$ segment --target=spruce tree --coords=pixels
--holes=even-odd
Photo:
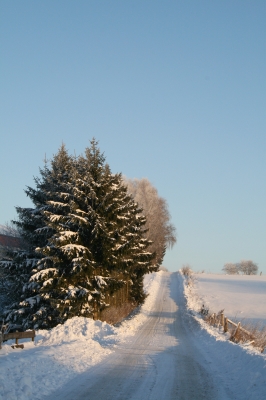
[[[55,200],[54,195],[68,178],[73,160],[68,154],[64,144],[63,144],[56,155],[52,159],[50,169],[46,160],[45,167],[40,170],[40,177],[34,178],[36,188],[27,187],[25,191],[27,195],[31,200],[35,207],[29,208],[15,207],[18,214],[18,219],[13,222],[17,227],[20,234],[24,240],[25,248],[23,251],[14,253],[12,262],[8,265],[10,279],[14,282],[16,282],[16,286],[12,285],[17,293],[10,293],[10,300],[16,297],[17,301],[15,304],[11,304],[5,311],[5,315],[8,321],[24,324],[25,328],[31,327],[29,320],[34,309],[38,308],[41,298],[38,292],[38,286],[33,282],[28,283],[32,272],[41,256],[36,251],[36,246],[44,246],[53,233],[47,223],[44,211],[48,211],[51,207],[49,200]]]
[[[47,166],[42,174],[42,180],[36,180],[37,189],[27,189],[36,207],[29,212],[19,211],[21,229],[25,228],[24,236],[28,238],[38,259],[31,271],[31,275],[24,287],[23,300],[9,316],[20,319],[25,327],[46,328],[54,326],[74,316],[93,317],[95,312],[104,309],[108,304],[107,298],[126,285],[129,287],[129,298],[138,304],[144,300],[143,285],[143,275],[156,269],[153,265],[154,254],[147,251],[150,242],[144,237],[146,220],[123,184],[121,174],[112,174],[103,154],[99,150],[97,142],[93,139],[83,155],[75,159],[69,157],[63,146],[52,161],[50,170]],[[36,214],[39,223],[34,225]],[[34,238],[34,234],[39,235],[38,240]]]

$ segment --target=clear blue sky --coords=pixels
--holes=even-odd
[[[45,157],[52,157],[63,141],[71,153],[81,154],[93,136],[97,139],[113,172],[120,172],[129,177],[147,177],[168,202],[171,215],[178,232],[178,244],[166,255],[164,265],[171,270],[177,270],[185,263],[190,263],[195,270],[220,272],[225,262],[251,258],[266,274],[266,12],[266,1],[167,0],[87,1],[20,1],[0,0],[1,109],[0,124],[1,133],[0,152],[1,189],[0,225],[16,217],[15,206],[31,206],[24,192],[25,187],[34,185],[32,177],[37,175]]]

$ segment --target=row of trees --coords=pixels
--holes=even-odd
[[[222,270],[227,274],[235,274],[252,275],[256,275],[258,271],[258,265],[252,261],[250,260],[242,260],[238,263],[232,263],[230,262],[225,264]]]
[[[174,227],[170,223],[166,202],[159,197],[157,192],[146,180],[133,182],[122,178],[121,174],[112,174],[103,154],[99,150],[97,142],[93,139],[83,155],[76,157],[69,155],[63,144],[50,163],[46,162],[44,168],[40,170],[40,177],[35,178],[36,188],[27,187],[26,193],[33,202],[34,208],[17,207],[18,220],[14,222],[26,246],[25,250],[8,254],[1,267],[7,271],[10,288],[9,295],[14,302],[5,313],[6,320],[22,324],[24,328],[46,328],[54,326],[74,316],[93,317],[95,310],[102,310],[109,306],[111,296],[122,288],[126,288],[127,300],[139,304],[144,300],[143,277],[146,273],[159,270],[166,247],[173,245],[176,239]],[[156,202],[161,205],[161,230],[157,227],[153,229],[152,210]],[[143,209],[139,207],[134,196],[140,200],[143,183],[154,195],[141,197],[146,200],[140,201]],[[152,212],[147,219],[145,215],[146,204]]]

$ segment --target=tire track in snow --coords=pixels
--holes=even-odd
[[[137,334],[129,340],[119,345],[115,352],[109,356],[102,362],[52,395],[49,399],[79,400],[84,399],[95,400],[111,399],[122,400],[146,400],[179,399],[190,400],[197,399],[212,400],[221,398],[214,382],[213,373],[204,366],[204,358],[192,339],[187,322],[187,313],[181,280],[177,273],[163,273],[162,278],[162,283],[152,310],[149,314],[146,321],[140,328]]]

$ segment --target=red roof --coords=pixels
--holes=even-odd
[[[20,238],[10,236],[6,235],[0,234],[0,246],[8,247],[19,248],[22,246],[22,242]]]

